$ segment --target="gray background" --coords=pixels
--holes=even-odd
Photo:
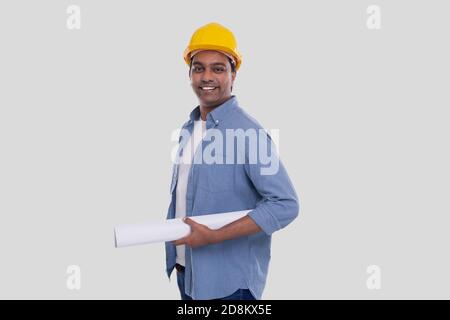
[[[169,283],[165,273],[164,245],[159,244],[118,249],[113,248],[113,225],[165,218],[169,200],[171,133],[184,122],[197,101],[189,85],[187,68],[181,55],[196,27],[216,20],[233,30],[245,59],[233,90],[242,106],[267,129],[280,128],[280,154],[302,200],[301,217],[273,236],[272,257],[264,299],[357,298],[450,298],[448,243],[449,207],[449,127],[449,6],[447,1],[102,1],[1,1],[0,12],[0,298],[100,298],[179,299],[175,276]],[[81,266],[81,291],[66,288],[66,267],[73,264]],[[66,29],[67,8],[71,3],[81,6],[81,30]],[[381,7],[381,30],[368,30],[366,8],[373,3]],[[366,268],[373,263],[381,268],[381,290],[368,290]]]

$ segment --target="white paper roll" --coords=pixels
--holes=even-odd
[[[148,222],[140,224],[130,224],[117,226],[114,228],[115,242],[115,248],[137,245],[177,240],[188,235],[190,232],[190,226],[183,222],[180,217],[176,219],[170,219],[160,222]],[[245,210],[241,211],[237,211],[204,215],[189,217],[198,223],[205,225],[214,230],[218,229],[248,214],[251,210]]]

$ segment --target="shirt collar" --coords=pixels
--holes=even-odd
[[[225,119],[227,115],[231,110],[235,109],[238,105],[237,99],[235,95],[232,95],[229,99],[217,107],[212,111],[207,114],[206,122],[213,123],[211,124],[218,125],[221,120]],[[195,107],[190,114],[190,122],[192,122],[199,119],[200,115],[200,106]]]

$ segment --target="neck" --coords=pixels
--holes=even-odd
[[[206,121],[207,114],[212,111],[216,108],[223,104],[224,102],[228,101],[231,97],[231,95],[224,100],[216,104],[212,105],[205,105],[201,103],[200,104],[200,108],[201,118],[202,120]]]

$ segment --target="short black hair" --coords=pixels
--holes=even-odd
[[[227,57],[230,63],[231,67],[231,71],[234,72],[236,71],[236,66],[233,60],[229,57]]]

